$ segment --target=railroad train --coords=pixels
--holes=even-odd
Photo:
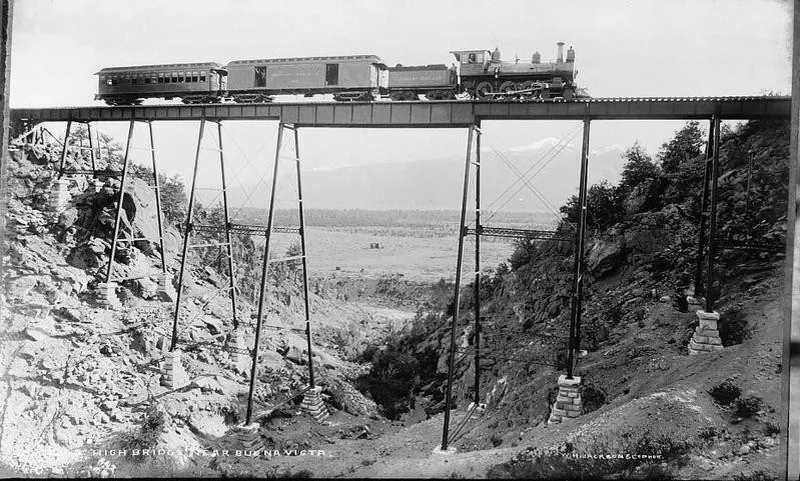
[[[378,56],[372,55],[234,60],[224,66],[216,62],[170,64],[104,68],[97,73],[99,85],[95,100],[102,100],[111,105],[137,105],[147,98],[171,99],[176,98],[187,104],[228,102],[247,103],[271,102],[278,95],[303,95],[307,97],[323,94],[332,94],[335,101],[370,101],[380,98],[395,100],[419,100],[421,96],[429,100],[473,99],[486,100],[517,99],[523,100],[572,99],[586,94],[576,86],[575,52],[571,46],[564,57],[564,42],[557,42],[557,59],[544,62],[536,51],[529,62],[503,62],[499,50],[452,50],[455,61],[451,67],[443,64],[387,67]]]

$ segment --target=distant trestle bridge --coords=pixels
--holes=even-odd
[[[315,387],[312,353],[311,313],[309,308],[306,245],[298,133],[303,128],[445,128],[468,129],[454,294],[455,311],[452,319],[444,423],[440,449],[445,450],[456,434],[450,430],[453,378],[457,354],[474,355],[475,369],[472,410],[480,404],[480,356],[492,358],[481,345],[480,286],[480,240],[483,235],[575,243],[570,327],[567,343],[567,378],[572,379],[580,344],[580,334],[586,227],[590,123],[602,120],[705,120],[710,122],[698,233],[698,254],[695,260],[694,296],[705,295],[705,310],[712,313],[714,302],[709,287],[714,271],[714,259],[718,248],[737,248],[730,240],[721,241],[716,230],[716,206],[718,194],[720,125],[722,120],[790,119],[792,98],[776,96],[741,96],[737,97],[679,97],[602,98],[546,101],[405,101],[179,105],[173,104],[143,106],[26,108],[11,109],[12,138],[31,135],[38,124],[46,122],[67,122],[59,175],[119,176],[122,180],[118,195],[116,224],[106,282],[110,284],[115,247],[119,241],[120,208],[128,174],[130,144],[134,123],[148,123],[153,164],[156,171],[156,150],[152,135],[152,121],[200,121],[179,280],[170,352],[179,345],[178,326],[188,248],[208,246],[190,244],[193,232],[212,232],[223,234],[226,241],[213,245],[227,248],[231,284],[228,289],[234,315],[233,326],[238,327],[231,235],[243,233],[266,236],[254,344],[248,351],[252,359],[246,423],[251,424],[261,331],[272,326],[263,325],[268,265],[278,262],[301,262],[302,266],[310,390]],[[530,229],[513,229],[481,225],[481,122],[492,120],[580,120],[583,124],[579,195],[580,216],[574,234]],[[271,194],[266,225],[237,225],[230,222],[226,194],[223,198],[224,223],[219,225],[198,225],[192,219],[196,187],[195,183],[202,142],[208,123],[221,133],[222,122],[235,120],[278,120],[278,138],[273,164]],[[130,124],[122,169],[118,172],[94,170],[98,146],[92,144],[92,122],[124,121]],[[299,226],[277,226],[273,223],[277,175],[281,159],[292,161],[297,180]],[[475,320],[473,344],[467,352],[455,346],[459,331],[461,282],[465,274],[474,277]],[[68,149],[88,147],[70,145],[71,126],[75,123],[88,124],[92,172],[68,168],[66,161]],[[272,234],[300,234],[301,254],[280,259],[269,258]],[[463,273],[464,239],[474,236],[475,272]],[[222,192],[226,191],[224,152],[220,133],[217,139]],[[292,132],[294,156],[280,155],[286,130]],[[470,180],[475,177],[474,207],[469,206]],[[474,211],[474,227],[468,226],[466,220],[468,211]],[[158,182],[154,177],[156,197],[159,200]],[[162,268],[167,269],[163,256],[163,238],[162,243]],[[746,248],[760,248],[754,244]]]

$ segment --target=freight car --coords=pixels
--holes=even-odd
[[[543,63],[538,52],[534,53],[530,63],[502,62],[498,47],[492,52],[485,50],[461,50],[451,52],[458,63],[450,67],[443,64],[388,67],[375,55],[234,60],[224,67],[214,62],[106,68],[97,73],[100,82],[95,100],[105,100],[109,105],[138,104],[145,98],[179,98],[186,103],[211,103],[225,101],[249,103],[270,102],[277,95],[291,94],[309,97],[320,94],[331,94],[336,101],[369,101],[382,97],[394,100],[418,100],[421,94],[430,100],[447,100],[466,97],[484,100],[515,99],[545,99],[559,97],[569,100],[576,96],[575,52],[571,47],[563,58],[563,42],[558,42],[558,59]]]
[[[228,95],[236,102],[270,102],[276,94],[301,94],[308,97],[318,94],[333,94],[336,101],[357,100],[371,100],[380,95],[379,77],[385,66],[376,55],[355,55],[351,56],[290,58],[232,61],[226,67],[228,74]]]

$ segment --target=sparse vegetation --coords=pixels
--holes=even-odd
[[[684,462],[683,458],[694,448],[693,444],[687,441],[680,441],[665,435],[655,437],[649,432],[644,432],[641,436],[635,439],[628,437],[581,439],[568,443],[556,450],[546,451],[535,448],[530,448],[511,461],[492,467],[487,473],[488,478],[544,479],[673,479],[673,468]],[[647,456],[656,456],[653,458],[627,459],[623,456],[606,459],[605,455],[615,455],[625,453]],[[667,468],[661,465],[668,462]]]
[[[733,481],[774,481],[779,478],[772,476],[765,472],[761,470],[757,470],[747,474],[741,473],[732,477]]]

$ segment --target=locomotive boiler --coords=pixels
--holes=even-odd
[[[432,100],[472,99],[485,100],[517,99],[521,100],[574,99],[577,93],[575,62],[575,52],[570,46],[564,58],[563,43],[559,41],[556,60],[542,61],[540,53],[534,52],[530,62],[508,62],[501,60],[500,50],[452,50],[456,62],[451,67],[443,64],[387,67],[377,55],[363,55],[235,60],[224,66],[214,62],[169,64],[105,68],[97,72],[99,85],[95,100],[102,100],[111,105],[135,105],[148,98],[180,99],[185,103],[215,103],[219,102],[256,103],[270,102],[278,95],[302,95],[306,97],[329,94],[337,101],[370,101],[380,98],[396,101],[425,99]]]

